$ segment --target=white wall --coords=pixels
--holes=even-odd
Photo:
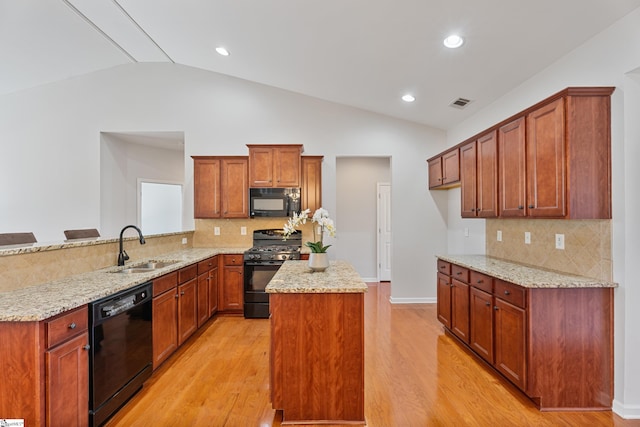
[[[617,86],[612,98],[612,164],[613,230],[613,278],[620,285],[615,294],[615,393],[614,410],[624,416],[640,418],[640,339],[636,329],[640,322],[640,314],[637,309],[640,304],[640,290],[634,265],[640,257],[640,230],[638,226],[637,213],[640,208],[640,194],[637,190],[640,174],[637,166],[640,162],[640,130],[638,122],[640,115],[640,91],[637,70],[640,64],[640,10],[639,8],[609,28],[584,44],[465,122],[449,131],[447,135],[448,146],[454,145],[568,86]],[[449,247],[464,250],[462,230],[466,223],[459,219],[460,205],[459,193],[449,192]]]
[[[137,208],[137,179],[141,178],[160,181],[185,183],[184,166],[184,151],[175,150],[124,141],[114,134],[102,133],[97,136],[100,141],[100,230],[102,236],[117,236],[124,225],[132,224],[138,225]]]
[[[446,148],[444,132],[416,124],[330,103],[234,78],[174,64],[146,64],[121,66],[11,94],[0,97],[0,195],[0,224],[9,231],[31,230],[52,240],[58,236],[50,230],[63,230],[66,223],[77,224],[83,221],[97,225],[100,221],[100,132],[183,131],[185,136],[185,217],[193,218],[193,171],[191,155],[248,155],[246,144],[303,143],[307,154],[323,154],[323,205],[336,213],[336,156],[376,156],[392,158],[391,168],[394,254],[392,295],[402,301],[435,297],[435,254],[446,252],[446,200],[441,197],[438,205],[427,189],[427,170],[425,160]],[[193,230],[193,220],[184,227]],[[339,251],[340,240],[333,242]]]
[[[334,252],[335,258],[348,260],[356,269],[365,281],[377,281],[377,183],[382,182],[391,183],[390,159],[373,157],[342,157],[337,159],[336,165],[337,199],[336,223],[340,244]]]

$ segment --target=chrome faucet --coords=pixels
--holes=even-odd
[[[144,237],[141,231],[137,226],[133,225],[127,225],[121,230],[119,240],[118,266],[125,266],[125,261],[129,259],[129,256],[123,248],[123,232],[129,228],[134,228],[138,232],[140,244],[145,244],[146,242]]]

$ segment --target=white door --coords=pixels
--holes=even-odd
[[[388,183],[377,183],[377,190],[378,194],[377,201],[377,223],[378,233],[377,237],[378,269],[378,281],[391,281],[391,213],[390,209],[391,205],[391,185]]]

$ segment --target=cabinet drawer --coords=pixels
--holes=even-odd
[[[451,264],[448,262],[442,260],[438,260],[437,264],[438,270],[438,272],[446,275],[450,275],[451,273]]]
[[[488,293],[493,293],[493,277],[471,270],[470,273],[470,283],[471,285]]]
[[[451,266],[451,276],[456,279],[466,283],[470,282],[469,281],[469,269],[453,264]]]
[[[186,282],[196,277],[198,273],[198,264],[194,264],[187,267],[183,268],[178,271],[178,284],[181,284]]]
[[[45,320],[46,330],[46,336],[47,348],[51,348],[87,330],[88,326],[88,309],[86,305],[78,309],[68,312],[67,312],[49,320]]]
[[[168,274],[167,274],[153,280],[153,295],[154,297],[163,293],[168,290],[177,286],[178,280],[178,272],[173,272]]]
[[[198,275],[202,274],[210,270],[217,264],[217,260],[216,257],[212,257],[205,260],[201,261],[197,264],[197,271]]]
[[[526,308],[526,289],[517,285],[498,279],[494,279],[494,295],[498,298],[511,303],[521,308]]]
[[[230,255],[224,255],[224,265],[228,266],[231,265],[235,265],[242,266],[243,264],[243,255],[241,254],[234,254]]]

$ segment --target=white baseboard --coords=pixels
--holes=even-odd
[[[640,419],[640,405],[625,405],[614,399],[612,411],[624,419]]]
[[[390,302],[393,304],[430,304],[437,303],[437,299],[435,298],[398,298],[390,297]]]

